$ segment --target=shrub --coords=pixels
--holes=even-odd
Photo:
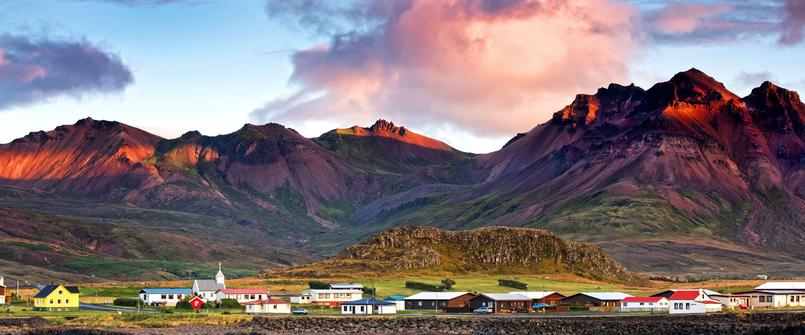
[[[408,288],[425,291],[443,291],[445,290],[444,286],[425,283],[413,281],[406,281],[405,283],[405,287]]]
[[[445,290],[451,290],[454,286],[457,283],[453,280],[448,278],[445,278],[445,279],[441,281],[442,285],[443,286]]]
[[[121,298],[117,298],[113,301],[113,305],[118,306],[122,306],[137,307],[140,302],[140,300],[136,298],[131,298],[119,297]]]
[[[528,284],[516,280],[504,279],[499,279],[498,281],[500,286],[508,287],[526,290],[528,289]]]
[[[219,308],[226,309],[239,309],[241,306],[237,300],[235,299],[222,299]]]
[[[309,281],[308,284],[310,289],[329,289],[329,284],[325,282],[319,281]]]
[[[362,289],[363,293],[367,295],[375,296],[376,294],[376,288],[365,287],[363,288]]]
[[[178,310],[191,310],[193,309],[188,300],[185,299],[178,302],[175,307]]]

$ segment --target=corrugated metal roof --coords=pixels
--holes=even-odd
[[[421,292],[405,298],[405,300],[450,300],[458,297],[468,293],[469,292]]]
[[[397,296],[389,296],[384,299],[384,300],[389,301],[401,301],[405,300],[405,296],[399,295],[395,295]]]
[[[631,302],[635,303],[658,302],[666,298],[662,297],[628,297],[623,299],[622,298],[621,302]]]
[[[772,295],[777,294],[795,295],[798,294],[805,294],[805,290],[770,290],[772,291],[766,290],[759,290],[755,292]]]
[[[677,291],[667,299],[672,300],[694,300],[698,298],[699,296],[699,291]]]
[[[524,295],[520,294],[514,294],[510,293],[498,294],[491,293],[489,294],[483,294],[483,296],[485,296],[495,301],[503,301],[524,300],[531,300],[530,298]]]
[[[520,294],[525,296],[531,299],[542,299],[552,294],[557,293],[553,291],[524,291],[522,292],[510,292],[508,293],[515,294]]]
[[[757,290],[805,290],[805,282],[799,281],[801,282],[768,282],[761,285],[755,288]]]
[[[633,296],[631,295],[620,292],[581,292],[578,294],[582,294],[593,298],[598,300],[607,301],[619,301],[625,298]]]
[[[194,281],[196,282],[198,286],[199,291],[212,291],[214,292],[220,289],[224,289],[226,287],[222,284],[218,284],[215,280],[211,279],[198,279]],[[194,287],[196,286],[195,284]]]
[[[364,286],[360,284],[350,283],[333,283],[335,284],[330,284],[329,287],[333,289],[362,289]]]
[[[45,298],[49,295],[61,285],[48,285],[44,287],[33,297],[36,298]],[[74,286],[63,286],[68,292],[73,293],[79,293],[79,291],[78,287]]]
[[[153,294],[190,294],[192,293],[191,289],[177,288],[147,288],[141,290],[140,293]]]

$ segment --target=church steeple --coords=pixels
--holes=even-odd
[[[222,271],[221,266],[221,262],[219,262],[219,270],[216,275],[215,277],[216,283],[220,284],[225,286],[225,276]]]

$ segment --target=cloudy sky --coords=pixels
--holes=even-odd
[[[719,79],[741,96],[765,80],[805,93],[805,42],[805,0],[732,1],[608,0],[78,0],[3,0],[0,4],[0,144],[36,130],[46,130],[87,117],[120,121],[171,138],[193,129],[211,136],[231,132],[248,123],[279,122],[311,138],[335,127],[372,124],[376,119],[385,118],[469,152],[488,152],[498,148],[517,132],[527,131],[573,100],[575,93],[590,93],[613,82],[647,87],[694,66]]]

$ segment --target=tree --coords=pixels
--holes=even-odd
[[[441,281],[442,285],[443,286],[445,290],[451,290],[454,286],[457,283],[453,280],[448,278],[445,278],[445,279]]]

